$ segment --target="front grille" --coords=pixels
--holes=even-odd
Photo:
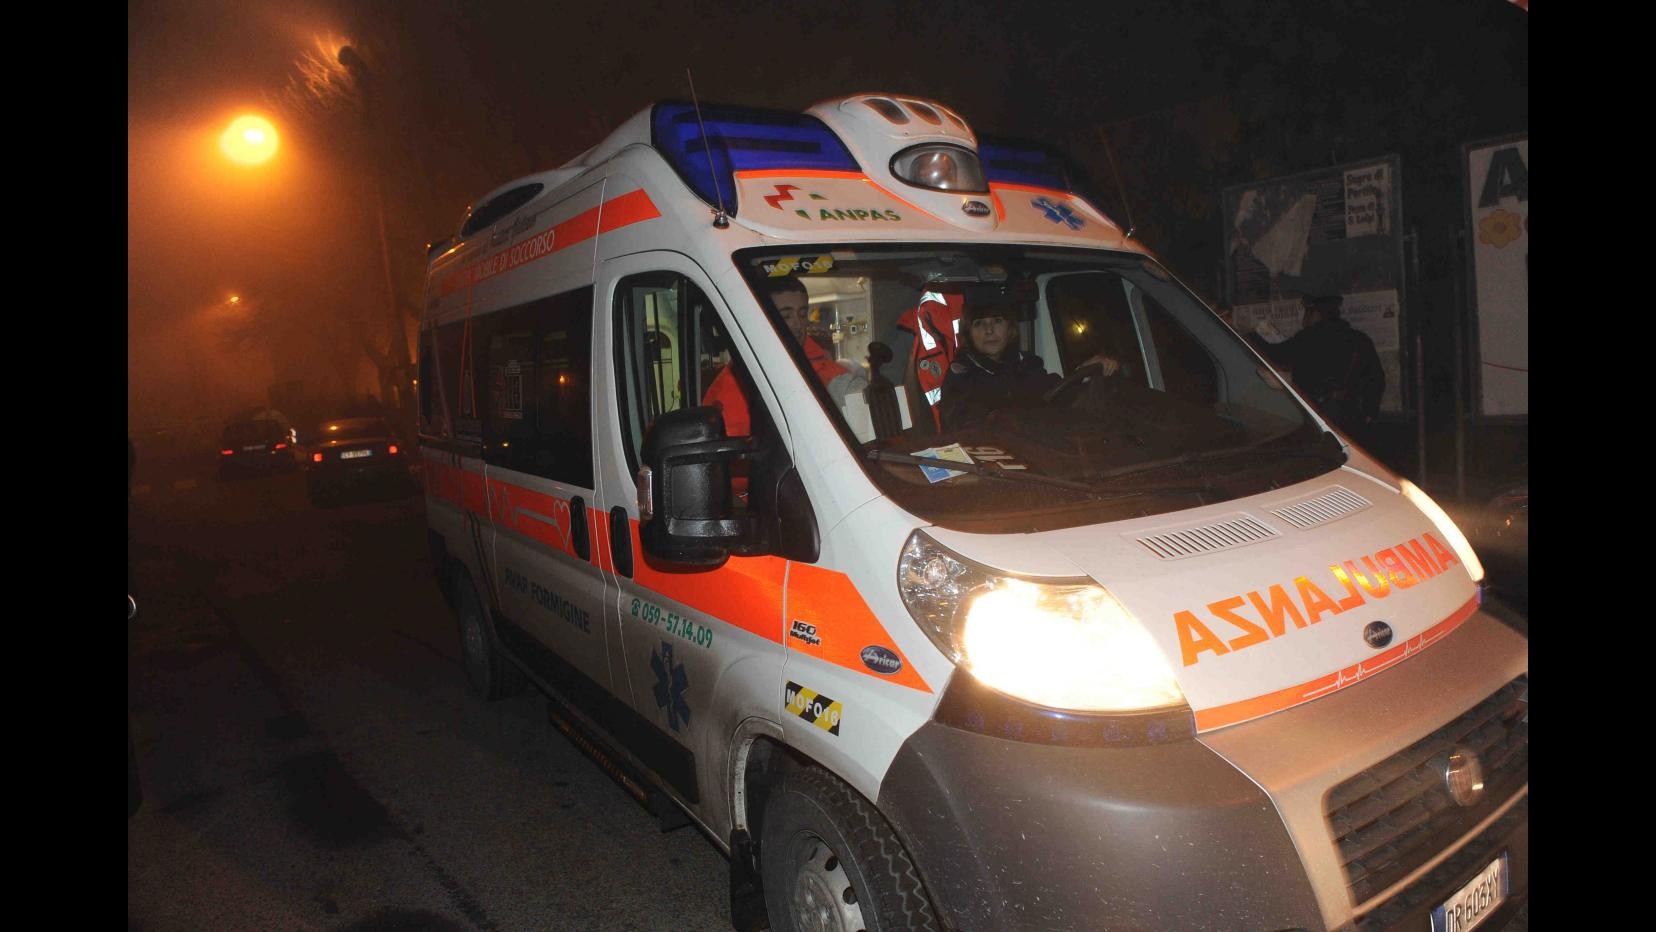
[[[1409,913],[1430,908],[1443,900],[1452,889],[1454,882],[1475,867],[1481,869],[1500,854],[1512,833],[1528,819],[1528,797],[1520,801],[1451,856],[1356,921],[1356,932],[1381,932],[1398,928]],[[1517,907],[1522,896],[1514,879],[1513,901],[1502,909]],[[1498,926],[1491,926],[1491,932],[1495,932]]]
[[[1527,675],[1521,676],[1429,736],[1335,787],[1327,797],[1325,811],[1338,845],[1354,904],[1361,904],[1430,860],[1466,833],[1527,783]],[[1472,749],[1482,762],[1485,790],[1477,803],[1463,808],[1452,800],[1443,780],[1443,768],[1450,752],[1457,747]]]

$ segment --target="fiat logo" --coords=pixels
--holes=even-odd
[[[1363,636],[1366,643],[1372,648],[1378,649],[1386,646],[1393,640],[1393,630],[1388,624],[1382,621],[1376,621],[1368,624],[1363,631]]]
[[[990,207],[983,202],[975,200],[967,200],[962,205],[963,212],[972,217],[987,217],[990,213]]]
[[[1443,772],[1444,784],[1452,800],[1458,805],[1464,807],[1472,806],[1482,797],[1485,786],[1484,776],[1480,759],[1474,751],[1464,747],[1456,747],[1450,753]]]

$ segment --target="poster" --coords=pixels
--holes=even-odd
[[[1472,365],[1479,414],[1486,416],[1528,417],[1528,270],[1527,139],[1526,135],[1470,145],[1466,149],[1466,192],[1469,215],[1468,234],[1471,307],[1477,337]]]

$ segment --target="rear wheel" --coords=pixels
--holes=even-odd
[[[520,693],[526,683],[522,672],[505,657],[496,642],[490,621],[465,572],[456,570],[452,581],[456,596],[456,608],[462,644],[463,663],[471,691],[484,701],[494,701]]]
[[[935,930],[939,928],[932,906],[910,857],[883,816],[869,802],[848,785],[820,768],[801,766],[790,769],[766,800],[760,857],[767,911],[775,932],[886,932],[890,930]]]

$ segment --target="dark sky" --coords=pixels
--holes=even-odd
[[[215,304],[231,291],[248,291],[318,321],[338,307],[384,300],[371,221],[365,219],[356,124],[340,118],[283,119],[284,90],[299,83],[303,63],[346,41],[361,49],[374,68],[388,128],[391,244],[401,278],[416,278],[425,242],[448,233],[471,198],[516,175],[561,164],[655,99],[685,96],[688,65],[702,100],[801,109],[820,99],[878,89],[936,98],[962,113],[977,129],[1041,137],[1065,147],[1097,176],[1104,163],[1083,150],[1101,127],[1145,126],[1196,101],[1223,99],[1224,121],[1189,131],[1240,151],[1192,163],[1198,196],[1218,195],[1219,185],[1395,151],[1422,167],[1416,176],[1447,191],[1456,183],[1452,150],[1467,139],[1527,129],[1527,14],[1502,0],[1294,0],[1117,2],[910,2],[791,4],[745,0],[704,3],[615,0],[586,4],[508,0],[282,0],[130,0],[129,20],[129,410],[135,423],[165,419],[147,406],[176,406],[181,383],[256,401],[268,381],[316,362],[288,354],[228,353],[213,342]],[[235,169],[216,156],[212,141],[230,118],[247,109],[278,115],[284,146],[270,165]],[[1124,172],[1138,211],[1150,212],[1170,182],[1153,174],[1158,153],[1138,147]],[[1190,262],[1208,263],[1211,243],[1186,239]],[[1179,262],[1180,241],[1151,244]]]

